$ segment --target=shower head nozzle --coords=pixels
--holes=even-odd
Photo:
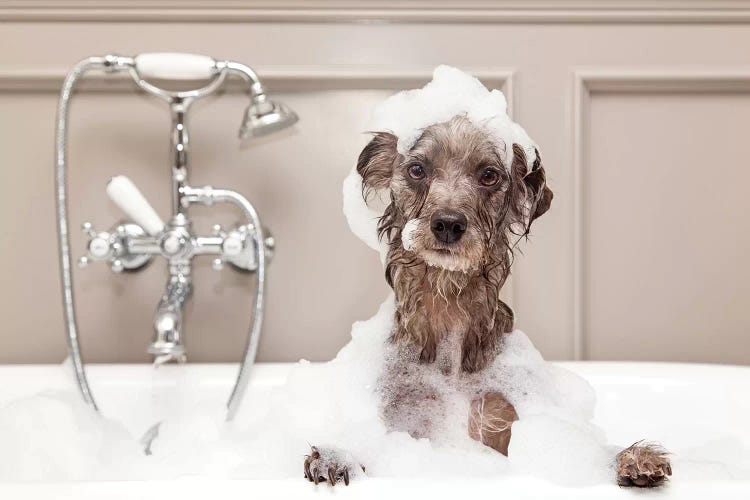
[[[263,93],[254,98],[252,102],[246,111],[239,133],[241,139],[266,136],[291,126],[298,121],[298,117],[296,113],[283,104],[271,101]]]

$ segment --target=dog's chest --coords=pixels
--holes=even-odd
[[[426,307],[426,315],[429,319],[427,324],[428,336],[433,339],[435,351],[434,366],[442,375],[457,374],[461,367],[464,339],[469,332],[471,321],[460,298],[450,297],[440,304]]]
[[[475,395],[469,374],[461,372],[460,346],[454,347],[460,336],[446,336],[438,347],[436,359],[429,363],[421,362],[410,354],[410,349],[396,346],[390,348],[383,374],[379,381],[379,390],[381,398],[381,414],[389,430],[407,432],[412,436],[418,438],[428,437],[435,438],[443,431],[448,412],[453,411],[457,397],[467,401]]]
[[[442,375],[454,375],[458,373],[461,367],[462,351],[463,338],[466,332],[462,330],[452,330],[443,333],[442,338],[438,341],[436,346],[435,367]]]

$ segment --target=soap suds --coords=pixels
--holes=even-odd
[[[415,238],[415,233],[419,226],[419,219],[410,219],[404,226],[401,236],[403,248],[408,251],[412,250],[414,248]]]
[[[424,129],[434,124],[445,122],[458,115],[465,115],[474,125],[487,129],[497,141],[498,149],[507,169],[511,165],[513,156],[512,144],[519,144],[525,150],[529,166],[536,159],[535,145],[523,128],[511,120],[507,113],[508,109],[506,98],[500,90],[489,90],[476,78],[456,68],[443,65],[437,67],[433,73],[433,79],[421,89],[408,90],[397,93],[376,106],[366,129],[372,131],[389,131],[398,137],[397,149],[402,154],[407,152],[415,143]]]

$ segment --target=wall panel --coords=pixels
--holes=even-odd
[[[376,256],[349,233],[340,209],[340,184],[367,138],[361,133],[371,106],[394,90],[422,85],[435,64],[448,63],[473,71],[489,84],[509,92],[515,116],[539,144],[555,199],[551,211],[538,220],[516,263],[510,295],[520,326],[549,359],[652,359],[750,363],[749,325],[741,310],[748,298],[746,216],[750,203],[743,195],[750,84],[750,2],[743,0],[529,0],[407,0],[276,0],[142,0],[0,0],[0,269],[8,285],[0,295],[0,362],[51,362],[63,359],[65,348],[57,275],[53,198],[53,124],[56,93],[65,71],[82,57],[93,54],[175,50],[203,53],[253,64],[275,94],[300,112],[298,129],[254,145],[239,146],[234,136],[246,101],[234,84],[225,95],[196,107],[193,117],[194,182],[228,186],[249,194],[278,240],[278,254],[270,270],[268,321],[258,357],[266,361],[330,358],[346,341],[352,321],[370,316],[386,292]],[[161,102],[133,93],[126,81],[93,78],[74,101],[71,159],[71,224],[90,220],[102,228],[121,217],[102,191],[109,175],[130,174],[163,213],[167,210],[167,113]],[[93,361],[145,361],[152,315],[165,278],[162,262],[139,274],[112,277],[106,269],[93,267],[76,275],[85,357]],[[187,321],[190,354],[195,361],[238,360],[246,327],[248,290],[245,278],[228,270],[217,274],[203,261],[197,269],[196,296]],[[217,212],[195,210],[199,228],[207,229]],[[232,223],[237,215],[226,209],[217,218]],[[73,247],[80,254],[84,241],[76,234]],[[702,195],[706,209],[692,200]]]

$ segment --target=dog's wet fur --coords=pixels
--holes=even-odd
[[[421,365],[432,364],[443,374],[470,381],[492,362],[499,353],[502,336],[514,328],[513,312],[500,298],[500,291],[510,273],[516,244],[529,234],[532,223],[549,209],[553,195],[546,182],[545,172],[538,150],[530,167],[523,147],[512,144],[512,165],[504,165],[505,145],[496,143],[491,134],[461,115],[426,128],[407,154],[398,153],[396,135],[378,131],[359,155],[357,170],[362,177],[365,200],[377,193],[388,192],[390,199],[378,226],[380,238],[388,243],[385,277],[395,294],[396,310],[390,342],[398,355],[386,364],[381,381],[381,414],[390,431],[408,431],[413,437],[429,437],[440,415],[441,394],[410,375]],[[513,422],[519,419],[514,407],[499,393],[469,394],[472,399],[468,417],[469,436],[507,456]],[[661,485],[672,472],[666,451],[656,445],[640,442],[624,450],[615,456],[616,482],[622,486],[647,487]],[[326,450],[315,447],[306,459],[305,477],[315,482],[319,479],[335,484],[347,466],[335,463],[327,478],[310,471],[310,457],[320,457]],[[409,222],[409,235],[404,233]]]

